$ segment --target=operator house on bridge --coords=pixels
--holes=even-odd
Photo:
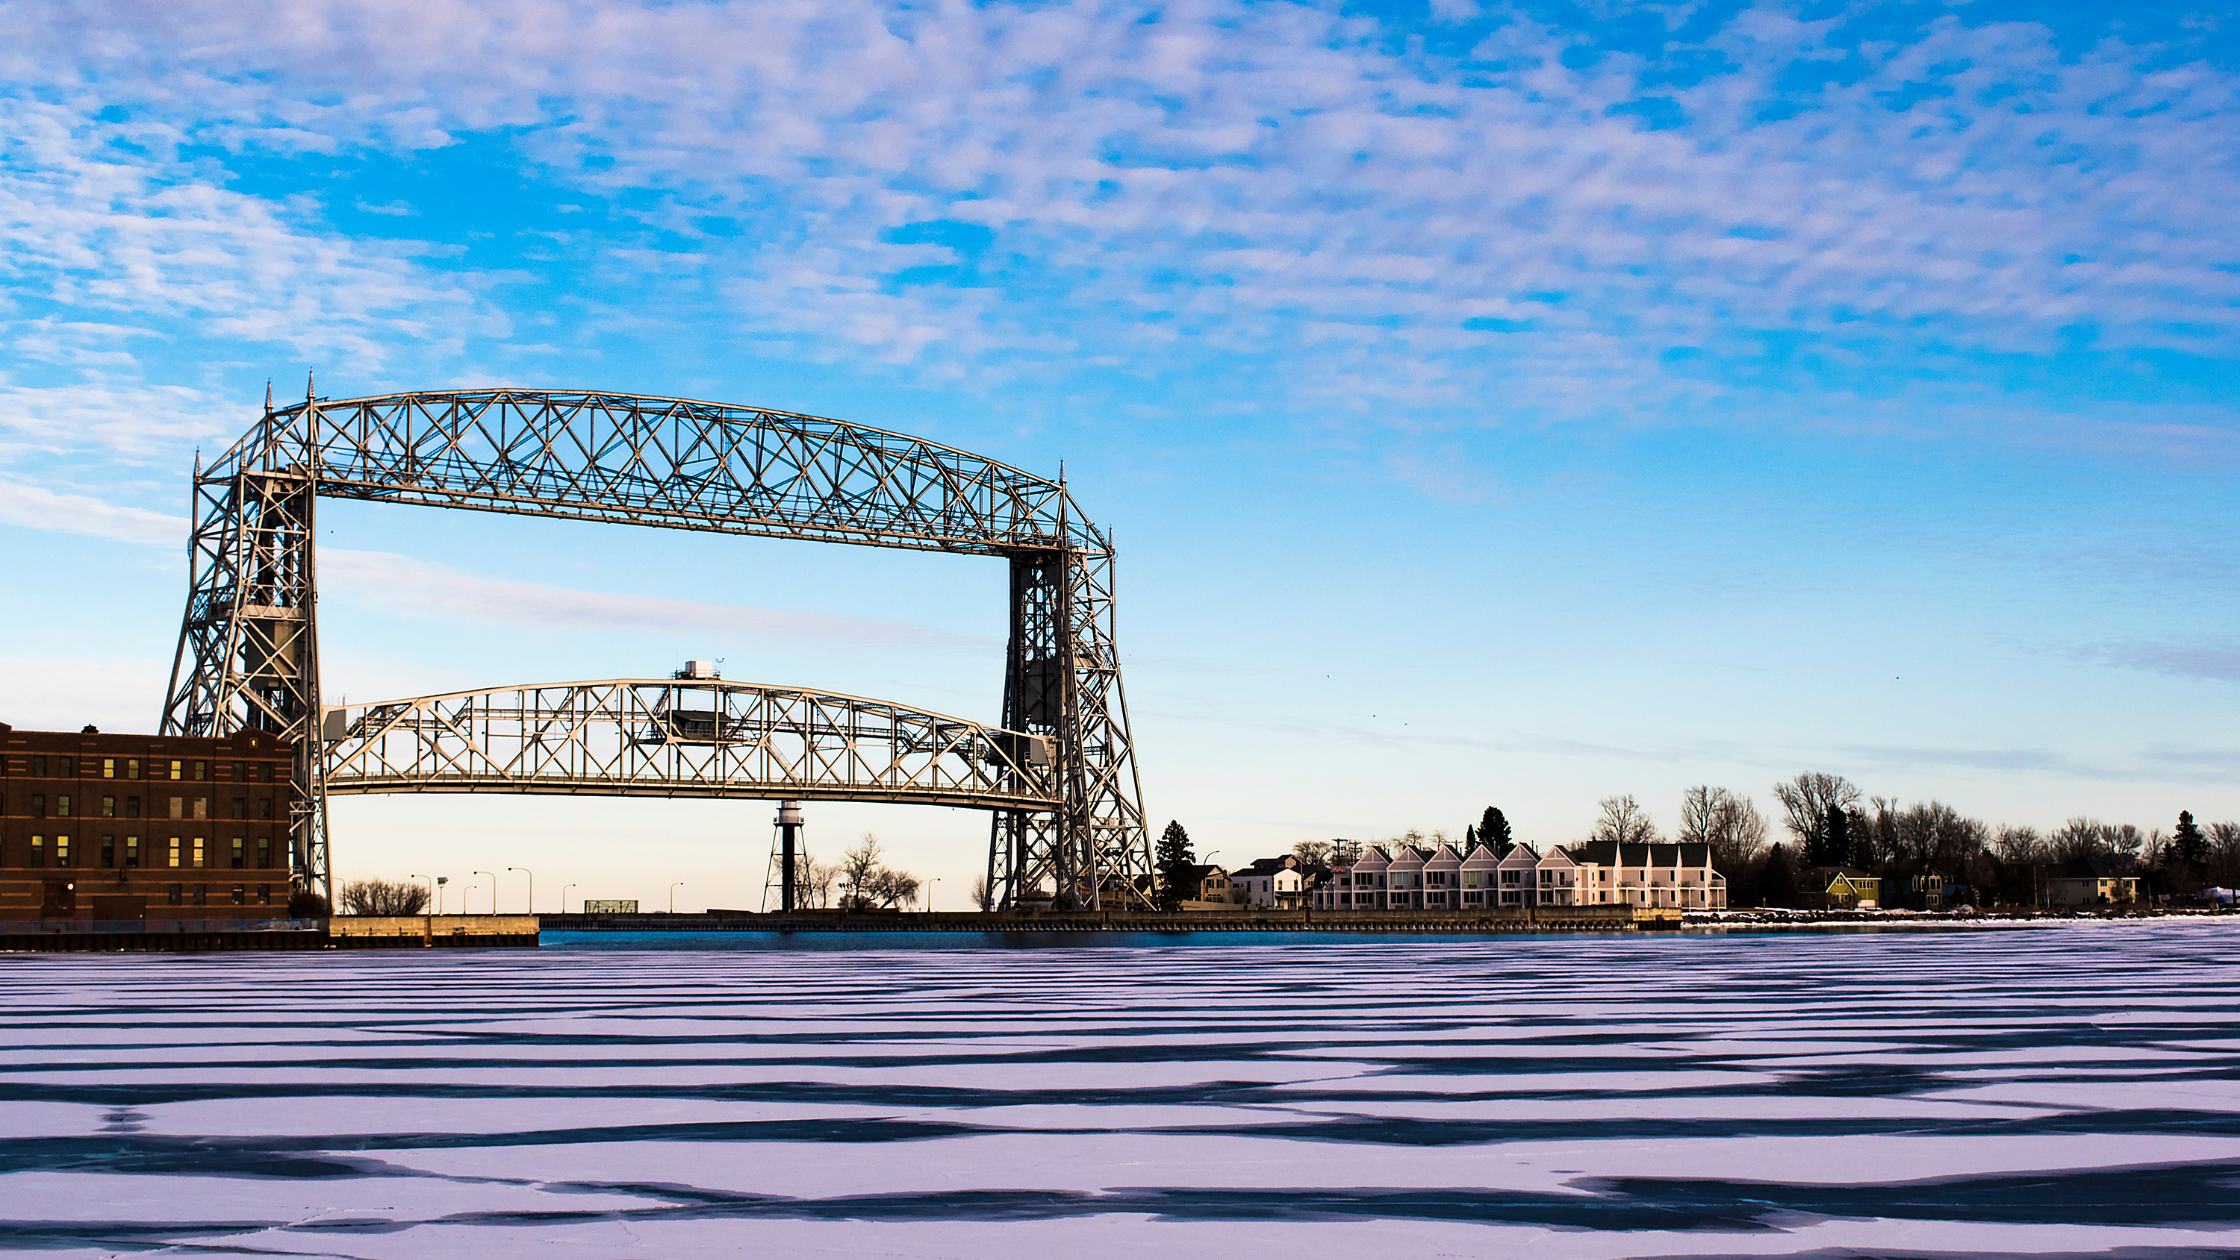
[[[80,733],[21,731],[0,723],[0,920],[71,918],[97,920],[271,918],[284,916],[291,888],[287,806],[292,759],[290,745],[259,731],[218,738],[102,734],[89,725]]]

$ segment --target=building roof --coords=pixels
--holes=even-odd
[[[1233,877],[1265,877],[1277,874],[1285,870],[1298,868],[1300,863],[1294,855],[1285,854],[1280,856],[1259,858],[1231,873]]]
[[[1601,840],[1566,846],[1574,861],[1610,867],[1700,867],[1710,865],[1709,844],[1666,842],[1639,844],[1621,844],[1617,841]]]

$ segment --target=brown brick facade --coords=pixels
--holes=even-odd
[[[57,918],[106,920],[285,918],[290,888],[287,805],[293,750],[274,736],[256,732],[218,738],[21,731],[0,723],[0,921]]]

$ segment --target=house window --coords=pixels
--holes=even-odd
[[[43,836],[33,835],[30,839],[30,865],[34,868],[43,868],[45,864],[45,841]]]
[[[103,796],[101,807],[101,816],[105,818],[116,818],[116,798],[112,796]]]
[[[194,837],[192,841],[192,861],[193,867],[199,869],[205,867],[204,837]]]
[[[115,838],[112,834],[102,836],[100,865],[106,869],[115,868]]]
[[[131,869],[140,867],[140,841],[138,836],[128,836],[126,842],[126,868]]]
[[[175,883],[168,885],[167,904],[174,906],[182,905],[183,885]]]
[[[131,819],[141,818],[141,798],[135,795],[126,797],[126,818]]]
[[[243,869],[245,857],[244,850],[244,839],[240,837],[234,837],[231,842],[230,863],[230,869]]]

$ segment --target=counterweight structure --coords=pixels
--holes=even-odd
[[[999,557],[1010,565],[1010,621],[999,731],[1045,739],[1054,807],[993,803],[988,884],[1002,907],[1133,908],[1149,904],[1153,873],[1114,634],[1113,547],[1056,481],[921,439],[824,418],[682,399],[612,393],[497,389],[413,393],[345,400],[311,399],[267,412],[252,431],[195,475],[189,597],[161,727],[168,734],[215,735],[253,728],[296,742],[299,763],[290,826],[300,878],[327,891],[327,771],[316,640],[315,503],[323,497]]]

